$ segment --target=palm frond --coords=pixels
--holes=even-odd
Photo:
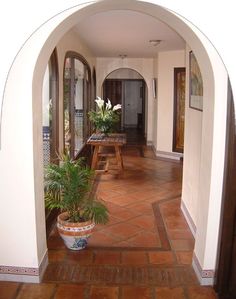
[[[67,211],[70,217],[70,221],[76,221],[74,222],[91,219],[98,223],[106,223],[108,220],[108,212],[105,206],[94,198],[90,196],[92,181],[94,173],[93,171],[84,165],[84,157],[77,160],[72,160],[67,152],[62,154],[58,155],[60,161],[59,165],[50,163],[46,168],[44,180],[45,200],[46,207],[50,209],[58,208],[64,211]]]

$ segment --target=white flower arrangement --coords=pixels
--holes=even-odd
[[[119,122],[119,116],[117,112],[117,111],[121,109],[122,105],[118,104],[112,107],[111,101],[108,98],[106,103],[103,99],[99,98],[101,97],[96,97],[95,101],[97,105],[97,107],[96,111],[90,111],[88,114],[90,119],[94,124],[95,128],[99,131],[103,133],[107,133],[111,132],[113,128],[115,123]]]

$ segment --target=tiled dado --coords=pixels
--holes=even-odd
[[[41,281],[43,275],[48,264],[48,254],[46,253],[43,259],[39,268],[31,267],[24,267],[8,266],[4,266],[0,265],[0,280],[9,281],[33,282],[37,283]]]
[[[187,206],[186,208],[185,204],[183,200],[181,200],[181,209],[183,213],[188,224],[193,236],[194,236],[195,239],[196,233],[196,226],[191,216],[188,211]]]
[[[215,274],[214,270],[206,269],[208,270],[203,270],[198,260],[198,259],[194,253],[193,254],[193,267],[200,283],[202,285],[213,285],[214,283]]]
[[[14,274],[25,275],[29,275],[38,276],[39,274],[39,268],[31,268],[23,267],[5,266],[0,266],[0,273],[3,274]]]

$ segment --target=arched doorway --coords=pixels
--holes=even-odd
[[[59,118],[59,95],[58,91],[59,85],[58,61],[56,48],[51,55],[44,75],[43,84],[42,113],[43,118],[42,121],[43,129],[42,127],[43,135],[43,163],[45,168],[50,162],[57,163],[57,157],[59,142],[59,132],[58,128]],[[54,222],[54,218],[58,215],[56,210],[52,211],[45,209],[46,227],[47,235],[48,235]]]
[[[114,106],[115,105],[120,103],[122,106],[122,111],[119,125],[118,126],[118,130],[127,132],[128,139],[128,143],[130,142],[133,135],[133,143],[135,138],[137,143],[145,143],[144,139],[146,135],[146,127],[145,114],[147,97],[146,90],[146,83],[144,79],[141,74],[136,71],[132,69],[126,68],[121,68],[111,72],[111,73],[107,75],[103,83],[102,90],[103,88],[103,96],[105,99],[109,98]]]
[[[83,19],[97,11],[108,11],[112,8],[119,8],[120,4],[113,0],[84,5],[83,9],[79,6],[68,10],[49,21],[51,26],[43,26],[28,41],[19,53],[11,69],[5,91],[3,121],[1,162],[3,161],[3,170],[6,166],[7,154],[10,148],[13,154],[10,163],[14,168],[19,167],[10,177],[5,175],[0,195],[6,198],[6,193],[9,200],[4,202],[4,210],[13,212],[11,203],[17,198],[16,190],[9,190],[9,180],[18,180],[20,187],[17,193],[21,193],[22,200],[21,205],[29,207],[26,212],[28,219],[27,224],[19,221],[21,234],[17,235],[19,245],[24,239],[30,222],[30,236],[27,249],[23,251],[22,256],[14,257],[15,265],[23,265],[30,268],[42,269],[47,253],[45,237],[45,228],[42,221],[43,197],[42,139],[37,138],[42,126],[41,119],[41,89],[44,71],[51,52],[64,33],[77,23],[79,17]],[[202,35],[199,31],[182,18],[163,8],[155,5],[141,2],[124,3],[123,8],[141,12],[162,20],[181,34],[196,55],[202,72],[205,86],[204,103],[204,112],[202,116],[202,123],[199,168],[199,175],[200,179],[197,187],[196,218],[196,238],[195,257],[201,267],[197,269],[202,279],[205,274],[203,269],[214,269],[218,234],[224,159],[224,151],[226,108],[227,74],[221,61],[212,46]],[[19,79],[19,75],[22,62],[25,62],[25,71],[17,88],[12,89],[12,83]],[[34,138],[27,140],[19,149],[18,144],[25,134]],[[2,255],[3,263],[7,265],[12,263],[10,255]],[[185,161],[185,173],[191,169],[187,167],[191,164],[192,154]],[[184,185],[190,195],[193,193],[192,184]],[[17,115],[17,120],[13,124],[11,114]],[[15,208],[15,219],[22,218],[17,213],[17,208]],[[6,222],[5,215],[0,221]],[[3,246],[9,247],[10,241]],[[148,82],[148,89],[151,89],[150,82]],[[27,55],[30,48],[31,56]],[[13,229],[10,223],[8,229]],[[14,133],[18,132],[17,139]],[[20,155],[22,162],[18,159]],[[31,86],[28,82],[33,82]],[[213,175],[217,172],[218,176]]]

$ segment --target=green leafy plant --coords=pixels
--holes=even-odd
[[[94,172],[84,164],[83,158],[79,158],[78,160],[72,160],[69,155],[69,153],[59,155],[60,164],[58,165],[50,163],[45,169],[44,188],[45,186],[45,199],[46,207],[50,209],[59,208],[63,212],[68,212],[68,221],[73,222],[84,222],[90,220],[92,220],[96,223],[105,224],[108,220],[108,210],[102,202],[98,201],[91,191],[91,187],[93,182],[93,178]]]
[[[120,108],[121,110],[121,106],[122,105],[118,104],[112,107],[111,103],[109,99],[106,102],[99,97],[97,97],[95,101],[97,105],[97,107],[96,111],[91,111],[88,113],[90,121],[92,121],[96,129],[102,133],[108,133],[112,132],[114,126],[118,121],[119,123],[119,115],[117,112]]]

